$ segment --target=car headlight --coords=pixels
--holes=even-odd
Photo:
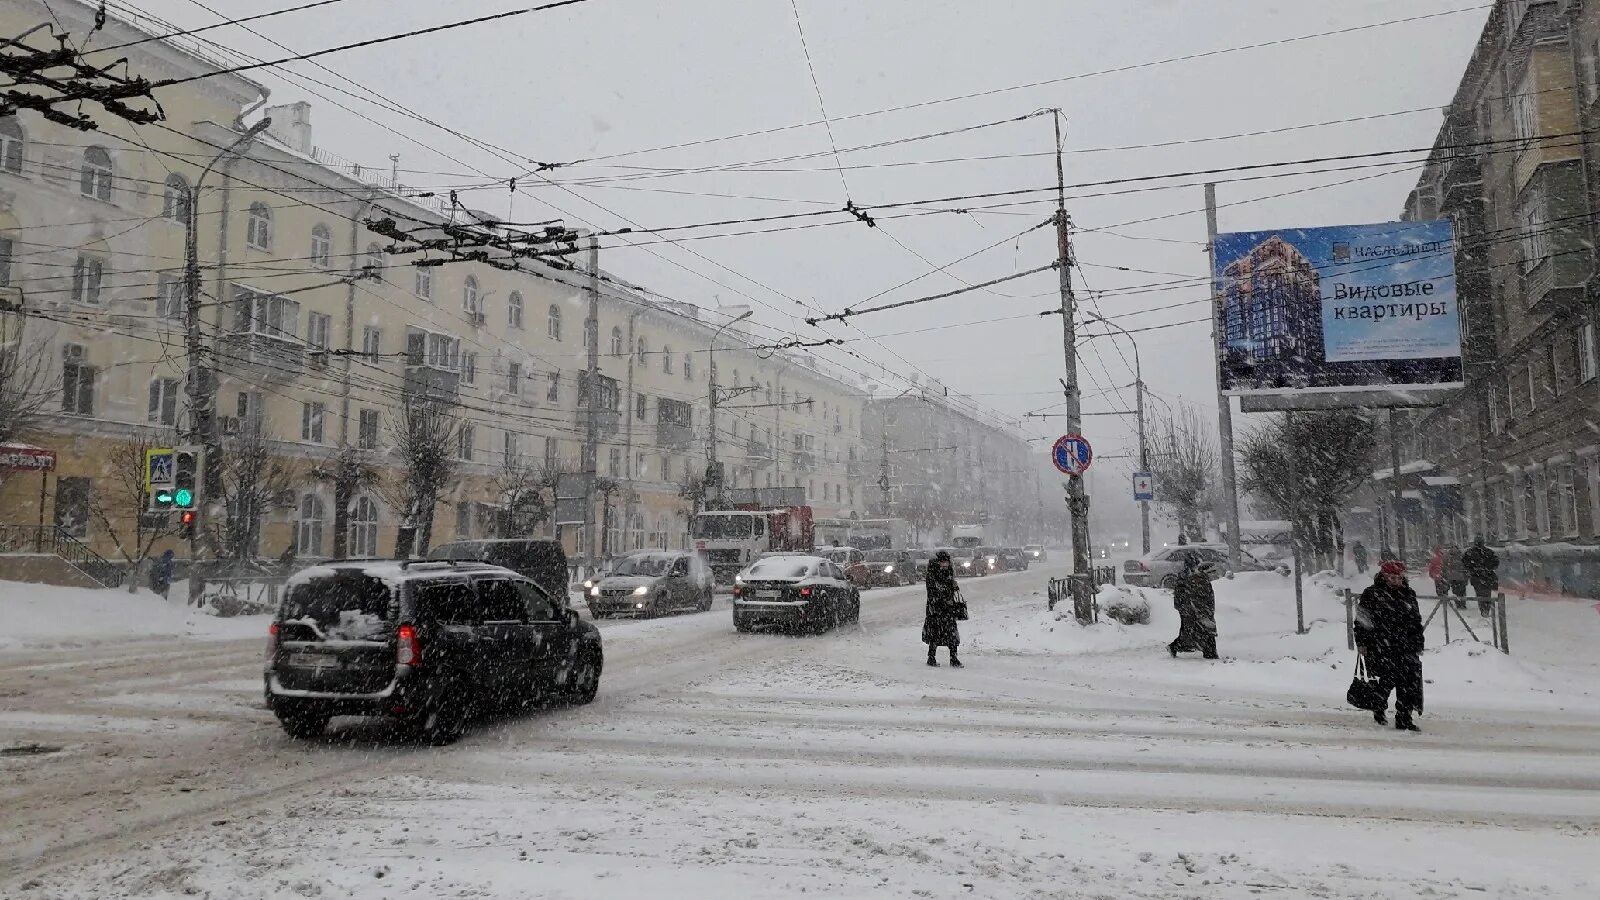
[[[600,590],[598,586],[591,586],[589,590],[589,596],[594,597],[600,597]]]
[[[738,585],[743,583],[742,576],[741,574],[736,574],[734,580],[734,584]]]
[[[650,587],[642,585],[634,589],[633,594],[636,596],[642,596],[647,595],[650,591]]]
[[[583,582],[583,586],[586,590],[594,588],[594,583],[592,579],[587,579]]]
[[[970,560],[967,560],[962,563],[963,568],[971,568],[972,564]]]
[[[885,574],[892,574],[894,570],[894,565],[886,565],[883,570]]]

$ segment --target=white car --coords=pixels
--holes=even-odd
[[[1210,563],[1214,568],[1214,577],[1221,577],[1229,573],[1227,544],[1218,543],[1192,543],[1161,548],[1139,558],[1125,562],[1123,568],[1123,580],[1127,585],[1172,588],[1183,570],[1184,556],[1188,554],[1198,555],[1202,563]],[[1267,571],[1277,568],[1260,562],[1241,549],[1239,571]]]

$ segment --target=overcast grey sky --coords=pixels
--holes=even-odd
[[[1157,65],[833,123],[833,140],[842,148],[990,122],[1057,105],[1067,111],[1068,184],[1224,166],[1429,145],[1441,119],[1435,111],[1242,139],[1101,152],[1096,148],[1190,140],[1446,104],[1489,10],[1486,0],[1131,0],[1117,4],[1084,0],[797,0],[823,101],[833,118],[1191,54],[1448,10],[1464,12],[1343,35]],[[534,159],[562,162],[821,119],[790,0],[595,0],[559,10],[326,57],[327,66],[437,122]],[[919,368],[1009,417],[1058,403],[1062,363],[1059,319],[1026,317],[1055,304],[1054,272],[822,330],[798,322],[807,309],[837,311],[929,270],[999,242],[951,271],[972,283],[1047,264],[1055,251],[1048,229],[1006,240],[1050,215],[1047,202],[982,213],[934,215],[745,236],[609,251],[603,263],[611,272],[700,305],[752,303],[763,326],[805,338],[881,336],[883,346],[857,339],[846,347],[901,374]],[[554,187],[524,178],[514,199],[505,185],[469,195],[472,206],[525,219],[555,216],[615,229],[625,216],[649,227],[844,206],[846,196],[862,205],[1048,186],[1055,181],[1050,121],[1039,119],[844,156],[844,184],[830,155],[768,167],[814,171],[731,171],[616,181],[630,166],[689,167],[828,151],[831,138],[821,126],[559,169],[548,176],[559,183],[610,175],[608,183]],[[1118,294],[1118,290],[1205,274],[1201,179],[1176,179],[1177,188],[1069,200],[1086,289],[1110,292],[1088,306],[1131,328],[1204,317],[1204,286]],[[515,175],[514,166],[433,127],[342,96],[337,98],[434,150],[429,150],[348,115],[270,71],[257,73],[279,101],[311,99],[316,143],[353,160],[384,167],[396,152],[402,166],[410,183],[444,185]],[[1263,179],[1219,186],[1222,231],[1378,221],[1397,218],[1416,169],[1397,167]],[[525,5],[509,2],[349,1],[258,23],[264,33],[300,52]],[[1192,324],[1139,334],[1147,383],[1159,397],[1200,403],[1214,417],[1208,324]],[[1106,411],[1132,403],[1131,373],[1111,341],[1095,340],[1084,351],[1085,409]],[[190,28],[216,21],[196,0],[144,0],[139,7]],[[1105,455],[1131,446],[1132,421],[1096,416],[1084,427]],[[235,27],[206,34],[238,50],[272,58],[286,54]],[[962,283],[940,273],[883,296],[889,301],[949,290]],[[204,0],[227,17],[262,11],[260,0]],[[1006,159],[887,167],[879,164],[996,155]],[[1255,198],[1354,178],[1366,180],[1257,202]],[[1059,424],[1034,420],[1027,433],[1059,432]],[[862,369],[866,365],[830,350],[825,356]],[[334,79],[301,62],[293,70]]]

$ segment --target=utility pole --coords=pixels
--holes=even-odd
[[[887,421],[888,410],[885,408],[881,436],[881,458],[879,483],[881,494],[881,515],[886,518],[891,517],[890,508],[890,492],[889,435]]]
[[[1139,470],[1147,473],[1149,464],[1145,425],[1145,387],[1142,377],[1142,361],[1137,341],[1125,328],[1102,316],[1092,316],[1102,324],[1127,338],[1134,351],[1134,365],[1136,396],[1136,406]],[[1148,554],[1150,549],[1149,501],[1140,501],[1142,552]]]
[[[594,497],[597,479],[599,388],[599,312],[600,290],[599,244],[597,235],[590,235],[588,248],[589,264],[588,281],[589,305],[585,325],[585,340],[587,344],[587,388],[583,393],[585,441],[583,445],[581,461],[586,493],[583,503],[583,545],[580,549],[586,566],[592,567],[596,564],[598,543],[596,539]]]
[[[1219,436],[1228,549],[1230,571],[1238,571],[1240,564],[1239,514],[1239,501],[1234,459],[1231,397],[1223,393],[1222,372],[1222,299],[1217,289],[1216,264],[1217,211],[1214,183],[1207,183],[1204,188],[1207,230],[1207,250],[1212,292],[1213,343],[1216,365],[1219,417]]]
[[[1081,407],[1076,358],[1075,303],[1071,278],[1072,255],[1070,241],[1070,225],[1065,205],[1065,185],[1061,112],[1059,108],[1054,110],[1058,203],[1055,219],[1058,239],[1058,261],[1065,372],[1063,381],[1066,433],[1081,433]],[[1071,527],[1074,585],[1078,593],[1093,591],[1088,581],[1090,575],[1088,501],[1082,476],[1068,476],[1068,504],[1071,515]],[[1075,604],[1081,622],[1088,600],[1087,596],[1075,596]]]
[[[708,421],[707,452],[708,464],[704,478],[715,491],[715,508],[725,508],[724,479],[718,461],[718,435],[717,426],[718,392],[716,358],[716,342],[724,330],[735,323],[751,317],[754,310],[747,310],[716,329],[711,338],[708,353],[709,358],[708,367],[709,380],[708,395],[709,408]]]
[[[1403,562],[1406,560],[1406,537],[1402,518],[1403,492],[1401,476],[1399,428],[1396,408],[1390,406],[1388,414],[1391,466],[1392,496],[1392,511],[1391,520],[1397,558]]]
[[[187,368],[185,392],[189,407],[189,415],[183,437],[187,444],[199,443],[203,448],[201,457],[204,470],[197,480],[201,495],[195,506],[195,520],[190,530],[189,547],[190,562],[189,601],[197,604],[203,586],[198,563],[199,538],[208,519],[208,506],[219,494],[221,451],[214,414],[215,388],[212,371],[204,362],[205,347],[201,331],[201,279],[198,248],[199,206],[204,179],[223,160],[239,152],[272,123],[269,116],[252,126],[236,140],[221,151],[203,168],[189,194],[185,219],[185,349]]]

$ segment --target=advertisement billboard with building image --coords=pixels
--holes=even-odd
[[[1453,229],[1449,221],[1407,222],[1218,234],[1216,241],[1217,336],[1222,392],[1247,396],[1317,393],[1425,391],[1462,386],[1461,331],[1456,292]]]

